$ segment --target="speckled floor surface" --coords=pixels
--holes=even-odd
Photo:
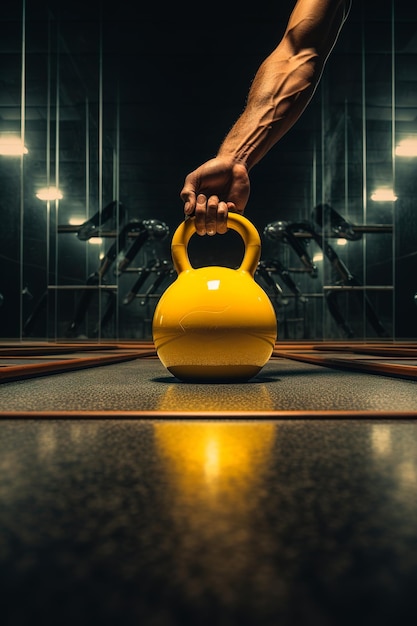
[[[2,419],[0,423],[0,577],[2,625],[9,626],[91,626],[95,624],[111,626],[390,626],[416,623],[417,545],[417,424],[412,420],[170,420],[130,420]],[[65,376],[58,379],[65,399],[68,392]],[[130,366],[122,369],[130,383],[134,373]],[[97,391],[89,374],[84,388]],[[104,381],[112,373],[103,367]],[[27,385],[34,390],[39,381]]]
[[[16,626],[234,626],[390,626],[416,623],[417,549],[417,381],[327,368],[284,358],[271,360],[251,382],[236,384],[190,384],[177,381],[156,358],[151,357],[0,384],[0,600],[2,625]]]
[[[169,373],[157,359],[142,360],[138,359],[117,364],[19,381],[3,383],[0,387],[0,403],[2,412],[17,411],[43,412],[58,411],[86,412],[90,411],[111,412],[117,411],[121,413],[153,411],[180,413],[194,412],[239,411],[256,412],[279,411],[344,411],[417,412],[417,381],[405,380],[370,374],[341,371],[285,359],[270,360],[256,377],[246,383],[218,384],[194,384],[180,382]]]

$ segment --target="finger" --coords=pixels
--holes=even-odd
[[[191,215],[195,211],[196,203],[196,194],[192,191],[186,190],[185,186],[180,194],[180,196],[184,203],[184,213],[187,215]]]
[[[205,222],[206,220],[206,231],[208,235],[212,236],[216,234],[217,228],[217,214],[218,210],[219,200],[218,196],[210,196],[207,201],[207,206]]]
[[[232,203],[220,202],[219,201],[217,211],[217,233],[222,234],[226,233],[228,229],[227,223],[228,213],[228,205]]]
[[[195,227],[197,234],[202,235],[206,235],[206,215],[207,199],[203,194],[199,194],[196,199],[195,214]]]

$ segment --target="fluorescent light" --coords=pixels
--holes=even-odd
[[[399,142],[395,149],[395,155],[403,157],[417,157],[417,138],[413,138],[409,137],[411,138],[404,139]]]
[[[63,198],[63,195],[61,191],[56,187],[46,187],[38,190],[37,194],[36,192],[36,197],[41,200],[47,201],[48,200],[59,200]]]
[[[377,188],[372,192],[371,196],[371,200],[379,202],[392,202],[397,200],[397,197],[394,192],[391,188],[381,187],[382,188]]]
[[[17,156],[28,153],[28,149],[24,145],[22,140],[19,136],[7,135],[0,135],[0,154],[6,156]]]
[[[102,244],[103,241],[102,238],[98,237],[92,237],[87,241],[91,244],[96,245]]]
[[[70,217],[68,223],[73,226],[80,226],[85,222],[85,218],[81,217],[78,217],[74,216],[75,217]]]
[[[347,240],[344,238],[338,238],[336,242],[338,246],[343,246],[347,244]]]
[[[323,253],[321,252],[316,252],[313,256],[313,262],[323,261]]]

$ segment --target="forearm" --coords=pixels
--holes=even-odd
[[[292,14],[282,41],[260,66],[252,84],[245,109],[222,143],[217,155],[229,157],[244,164],[249,171],[293,125],[298,119],[311,99],[320,79],[327,58],[335,42],[348,10],[345,2],[334,0],[299,0]]]
[[[232,128],[223,142],[218,152],[218,156],[232,156],[237,161],[244,163],[249,170],[260,161],[276,142],[287,132],[300,116],[310,100],[313,94],[318,81],[317,57],[303,58],[297,58],[289,60],[278,59],[275,63],[271,58],[267,59],[256,75],[250,92],[245,110]],[[272,72],[273,76],[265,77]]]

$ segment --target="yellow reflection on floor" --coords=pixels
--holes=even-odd
[[[253,487],[253,483],[257,481],[259,472],[268,460],[268,454],[275,435],[276,425],[264,422],[258,423],[229,423],[209,421],[205,422],[165,422],[155,424],[155,433],[159,451],[162,452],[172,477],[175,477],[176,487],[184,494],[194,492],[201,493],[201,488],[220,488],[229,491],[232,487],[236,498],[239,484],[245,492]]]
[[[187,384],[176,383],[169,385],[160,399],[156,408],[157,411],[173,411],[177,412],[194,411],[272,411],[275,407],[266,383],[247,383],[237,390],[235,385],[225,385]]]
[[[165,499],[166,514],[170,525],[170,532],[176,536],[176,570],[173,574],[179,584],[183,584],[191,595],[201,594],[201,586],[209,588],[226,602],[239,601],[235,595],[242,579],[249,575],[260,599],[271,575],[271,564],[254,562],[256,552],[255,547],[259,542],[268,542],[268,538],[260,531],[259,518],[267,491],[265,480],[277,431],[276,425],[266,422],[230,422],[201,421],[197,422],[163,422],[154,424],[155,442],[166,482]]]

